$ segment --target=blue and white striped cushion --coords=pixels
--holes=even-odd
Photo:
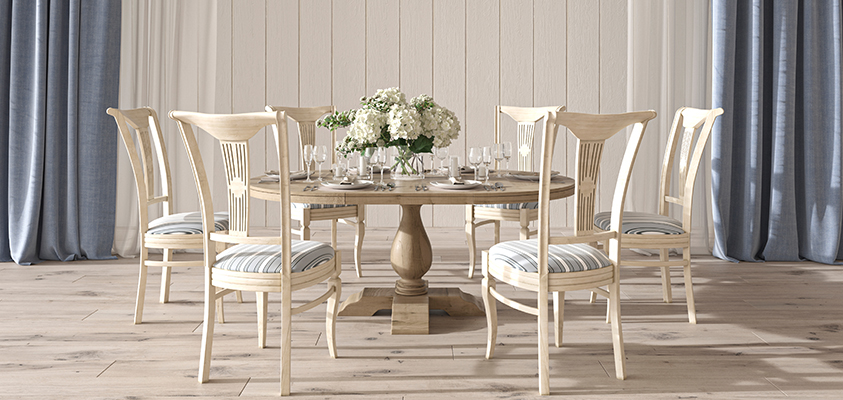
[[[202,225],[201,216],[199,212],[184,213],[174,214],[156,219],[150,222],[147,232],[149,234],[202,234]],[[229,216],[228,212],[214,213],[215,231],[226,231],[229,227]]]
[[[348,207],[353,205],[333,204],[319,204],[297,203],[291,203],[291,208],[296,209],[324,209],[333,208]]]
[[[550,273],[576,272],[603,268],[613,265],[606,254],[600,250],[586,244],[571,244],[567,245],[548,245],[548,269]],[[493,246],[489,252],[489,258],[499,264],[504,264],[521,271],[528,272],[538,272],[538,239],[503,242]]]
[[[229,248],[218,254],[214,267],[221,269],[233,271],[261,273],[280,273],[282,266],[282,245],[261,245],[241,244]],[[326,262],[334,257],[334,249],[329,245],[315,241],[292,240],[292,260],[291,265],[293,273],[305,271]]]
[[[517,210],[524,209],[538,209],[538,202],[528,202],[526,203],[521,203],[499,204],[479,204],[474,207],[479,207],[501,209]]]
[[[681,222],[672,218],[658,214],[645,213],[641,212],[627,212],[623,212],[622,233],[627,234],[644,234],[649,233],[674,234],[681,234],[685,233]],[[610,230],[611,212],[602,212],[595,215],[594,220],[594,225],[603,230]]]

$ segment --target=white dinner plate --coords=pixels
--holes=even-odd
[[[434,181],[430,182],[431,186],[436,188],[450,190],[465,190],[474,188],[483,184],[479,181],[469,180],[464,180],[462,184],[453,184],[449,181]]]
[[[338,190],[354,190],[367,188],[372,186],[374,182],[367,180],[357,180],[349,184],[340,184],[341,181],[331,181],[323,182],[322,185],[328,188]]]
[[[538,181],[540,177],[538,172],[529,172],[520,171],[514,172],[511,176],[517,179],[531,181]],[[552,178],[560,174],[558,171],[551,171],[551,176]]]

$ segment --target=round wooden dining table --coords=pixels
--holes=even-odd
[[[518,203],[538,201],[538,182],[510,177],[490,178],[490,183],[499,182],[503,185],[503,190],[488,189],[483,185],[468,189],[442,189],[436,185],[449,181],[447,177],[431,176],[421,180],[407,181],[391,181],[386,174],[384,181],[397,184],[392,190],[375,190],[375,186],[358,189],[334,189],[328,186],[297,180],[291,182],[291,201],[297,203],[365,205],[399,205],[402,209],[400,222],[391,247],[390,258],[392,267],[399,277],[394,288],[367,288],[350,296],[341,305],[339,315],[370,316],[383,309],[392,309],[391,334],[428,334],[429,309],[443,310],[452,316],[484,315],[482,302],[474,296],[463,292],[458,288],[429,288],[424,276],[432,266],[433,251],[419,211],[423,205],[443,204],[454,205]],[[278,202],[279,186],[277,182],[262,182],[259,176],[250,180],[251,197]],[[551,180],[550,199],[558,199],[570,196],[574,193],[574,179],[557,175]],[[318,190],[305,190],[305,186],[318,185]]]

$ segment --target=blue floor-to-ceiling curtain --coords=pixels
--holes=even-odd
[[[116,167],[116,133],[105,112],[106,107],[117,105],[119,69],[121,4],[119,0],[0,0],[0,260],[28,264],[46,260],[102,259],[111,258],[114,219]]]
[[[734,260],[790,261],[804,259],[827,263],[843,259],[843,122],[843,7],[840,0],[713,0],[713,105],[727,110],[713,130],[712,147],[712,176],[713,210],[716,240],[714,254],[719,257]]]

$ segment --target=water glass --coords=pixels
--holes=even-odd
[[[445,147],[441,148],[434,148],[436,156],[440,161],[440,165],[439,172],[445,176],[444,160],[448,158],[449,153],[449,149],[448,147]]]
[[[303,155],[303,160],[306,166],[306,178],[305,182],[310,183],[314,182],[310,176],[310,167],[311,163],[314,159],[314,146],[310,144],[303,145],[302,157]]]
[[[319,145],[321,146],[316,146],[315,155],[316,162],[318,163],[318,181],[323,181],[322,174],[322,167],[323,163],[327,160],[328,153],[327,146],[323,145]]]
[[[498,169],[497,173],[497,177],[499,178],[503,177],[501,161],[505,158],[504,155],[505,153],[504,148],[504,144],[500,143],[495,143],[493,149],[493,155],[496,162],[496,166]]]
[[[482,149],[478,147],[470,147],[469,153],[468,160],[474,170],[475,180],[479,179],[478,178],[477,173],[477,168],[482,161]]]

